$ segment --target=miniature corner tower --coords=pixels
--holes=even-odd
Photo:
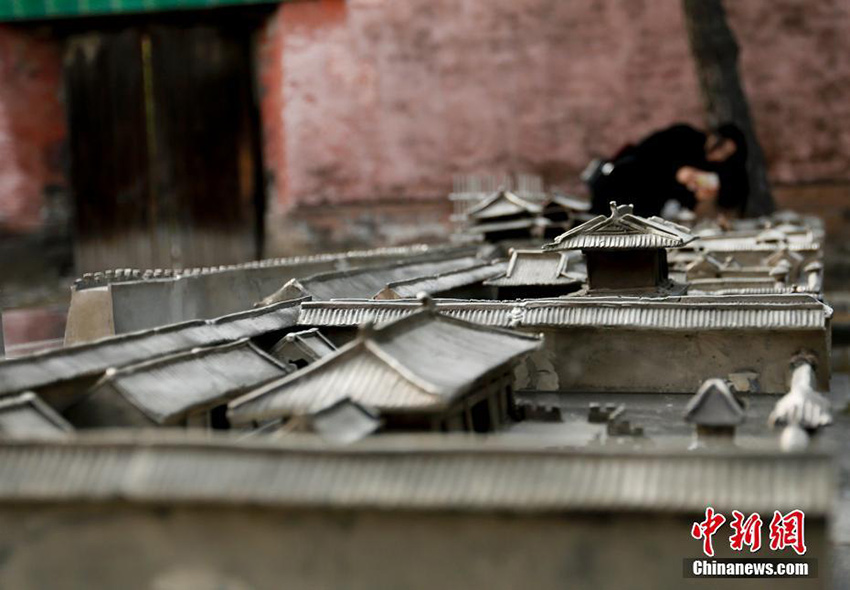
[[[680,247],[695,239],[686,228],[657,217],[645,218],[633,214],[633,205],[621,205],[611,202],[611,213],[608,217],[600,215],[576,227],[556,238],[554,242],[545,246],[545,250],[581,250],[586,257],[589,289],[594,291],[603,290],[655,290],[668,282],[668,276],[666,248]]]

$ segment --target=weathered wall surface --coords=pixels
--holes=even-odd
[[[453,174],[517,171],[537,173],[568,188],[591,156],[611,152],[651,130],[679,119],[699,124],[702,110],[678,1],[560,0],[305,0],[283,4],[261,30],[257,58],[269,199],[268,254],[444,237],[448,211],[438,200],[449,190]],[[785,183],[838,181],[840,194],[845,197],[850,176],[850,104],[850,7],[844,0],[750,0],[727,3],[731,23],[740,40],[743,77],[773,179]],[[65,126],[61,98],[61,43],[46,30],[8,26],[0,27],[0,232],[32,232],[67,213],[62,155]],[[794,195],[796,208],[807,208],[808,194]],[[346,209],[322,209],[325,202],[347,203]]]
[[[615,514],[604,516],[581,515],[533,517],[460,514],[370,513],[183,508],[105,507],[81,504],[62,507],[7,507],[0,511],[0,587],[25,590],[73,590],[93,587],[154,590],[349,588],[354,589],[399,588],[573,588],[577,590],[605,588],[705,588],[704,581],[682,579],[682,557],[697,556],[701,545],[688,534],[694,519],[656,514],[646,516]],[[819,557],[823,573],[828,571],[823,521],[806,519],[807,557]],[[773,588],[777,584],[769,579],[729,580],[723,588]],[[829,576],[822,574],[819,579],[795,581],[795,588],[823,588]],[[726,540],[717,534],[714,542],[719,556],[731,557]],[[764,544],[761,557],[774,556]]]
[[[0,27],[0,233],[29,232],[41,229],[51,218],[50,206],[62,206],[50,201],[67,188],[62,159],[63,142],[66,134],[64,112],[60,99],[61,59],[59,44],[42,31],[23,31],[8,27]]]
[[[807,182],[828,179],[850,180],[850,101],[845,100],[850,87],[850,6],[845,0],[825,0],[814,3],[803,0],[762,0],[739,2],[726,0],[732,26],[740,39],[742,70],[758,132],[769,163],[772,179],[784,182]]]
[[[284,4],[270,24],[263,68],[267,92],[264,107],[268,162],[274,176],[274,205],[280,210],[316,202],[433,197],[446,193],[453,174],[515,170],[542,174],[556,182],[569,182],[594,154],[605,154],[655,128],[679,120],[701,123],[702,109],[678,2],[519,0],[409,0],[403,3],[374,0],[326,0]],[[842,98],[850,88],[850,8],[843,0],[830,0],[813,5],[805,0],[727,2],[731,23],[741,42],[743,76],[773,178],[786,183],[848,177],[850,166],[850,103]]]
[[[592,153],[605,153],[653,128],[678,119],[699,120],[700,110],[695,77],[688,61],[688,48],[681,16],[666,3],[605,2],[561,2],[557,0],[416,0],[401,2],[326,0],[283,5],[272,24],[277,51],[263,67],[276,69],[281,95],[277,105],[270,99],[264,106],[278,206],[285,208],[295,204],[364,199],[407,199],[441,196],[450,188],[452,174],[517,170],[541,173],[561,181],[581,170]]]
[[[819,387],[828,391],[830,374],[827,350],[828,333],[813,331],[780,331],[768,332],[724,330],[698,331],[687,334],[648,330],[577,328],[565,330],[546,330],[543,348],[531,354],[517,373],[516,390],[528,390],[570,392],[693,393],[707,379],[727,376],[732,373],[752,371],[759,373],[760,393],[782,394],[788,391],[789,360],[802,349],[813,350],[820,360],[817,377]],[[683,372],[675,368],[687,366],[689,370]]]

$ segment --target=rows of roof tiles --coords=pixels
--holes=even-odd
[[[62,443],[19,441],[0,446],[0,503],[37,500],[45,502],[87,501],[245,503],[264,506],[441,510],[456,509],[532,512],[613,511],[657,511],[701,513],[709,503],[718,510],[733,509],[745,511],[801,509],[814,518],[832,509],[834,476],[831,461],[820,455],[654,453],[647,455],[605,452],[544,450],[444,437],[386,437],[345,447],[324,448],[291,439],[285,447],[196,440],[117,440],[79,439]]]
[[[437,306],[441,313],[464,320],[492,326],[513,327],[630,327],[650,329],[677,330],[757,329],[824,330],[833,310],[813,297],[802,295],[784,301],[771,298],[736,296],[658,298],[654,299],[585,297],[508,302],[502,301],[469,303],[460,301],[438,300]],[[341,301],[337,302],[304,302],[297,323],[307,326],[356,326],[366,321],[389,322],[414,312],[417,306],[414,302]]]

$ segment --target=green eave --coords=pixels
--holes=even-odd
[[[278,3],[282,0],[0,0],[0,21],[45,19],[130,13],[183,10],[232,6],[242,6]]]

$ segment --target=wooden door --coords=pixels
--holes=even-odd
[[[231,31],[226,26],[145,23],[116,30],[101,30],[70,37],[65,62],[72,175],[77,207],[76,261],[79,272],[118,267],[179,267],[219,265],[257,257],[261,197],[258,126],[253,95],[250,36],[242,27]]]

